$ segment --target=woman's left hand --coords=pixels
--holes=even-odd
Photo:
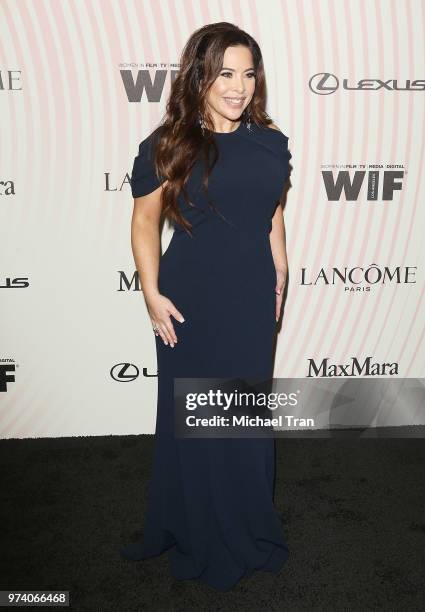
[[[282,269],[280,270],[276,270],[276,284],[275,288],[276,298],[276,322],[278,321],[280,316],[281,310],[283,293],[286,282],[287,273],[287,269]]]

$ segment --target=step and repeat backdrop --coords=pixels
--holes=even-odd
[[[356,378],[410,379],[419,389],[424,372],[424,239],[425,3],[421,0],[271,0],[264,2],[97,0],[2,0],[0,4],[0,260],[1,337],[0,342],[0,434],[2,438],[154,433],[158,385],[155,340],[132,255],[130,233],[133,206],[129,178],[139,143],[162,121],[170,85],[177,74],[181,49],[192,32],[204,24],[226,20],[248,31],[261,46],[266,70],[269,114],[289,139],[292,170],[285,212],[289,275],[283,322],[277,337],[274,378],[338,378],[342,385]],[[173,229],[166,224],[162,236],[164,251]],[[397,424],[406,424],[406,415],[401,409]]]

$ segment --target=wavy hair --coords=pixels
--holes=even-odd
[[[219,155],[218,148],[212,134],[214,124],[206,106],[206,97],[209,89],[222,70],[225,50],[230,46],[242,45],[250,49],[253,58],[255,75],[255,90],[249,105],[242,114],[241,120],[245,121],[250,110],[250,120],[259,125],[267,126],[273,121],[266,112],[266,86],[264,69],[261,51],[257,43],[250,35],[232,23],[220,22],[201,27],[192,34],[183,49],[180,60],[180,69],[171,87],[166,106],[166,113],[159,130],[159,137],[156,144],[154,161],[157,175],[168,181],[162,190],[161,199],[162,212],[165,217],[179,224],[192,236],[191,228],[192,224],[182,216],[178,203],[178,198],[181,192],[189,206],[196,207],[189,199],[186,185],[193,167],[198,159],[203,160],[204,172],[202,185],[209,207],[221,216],[208,194],[208,179]],[[203,135],[198,114],[202,114],[206,129]]]

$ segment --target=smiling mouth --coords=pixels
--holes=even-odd
[[[223,97],[223,98],[226,102],[227,103],[232,106],[241,106],[243,103],[245,99],[244,97],[240,98],[241,97]]]

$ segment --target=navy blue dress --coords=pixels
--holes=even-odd
[[[160,260],[158,283],[160,292],[172,300],[185,319],[183,324],[171,317],[178,340],[173,349],[157,335],[158,397],[154,457],[142,541],[121,549],[121,556],[135,560],[153,556],[168,550],[170,570],[177,580],[198,579],[221,591],[228,591],[244,576],[256,570],[278,572],[289,556],[279,515],[273,503],[275,464],[275,438],[176,438],[174,434],[173,377],[272,377],[273,344],[276,332],[275,309],[275,289],[276,277],[269,236],[271,221],[289,171],[288,139],[281,131],[252,124],[250,133],[242,121],[232,133],[213,133],[221,155],[209,178],[209,194],[224,219],[209,207],[200,186],[203,170],[201,162],[194,166],[188,184],[189,199],[198,206],[191,209],[180,195],[179,204],[184,215],[192,224],[193,239],[177,224],[169,245]],[[148,195],[161,184],[154,172],[153,153],[159,127],[141,142],[131,176],[132,196]]]

